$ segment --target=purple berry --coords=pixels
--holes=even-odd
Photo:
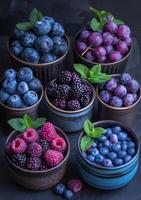
[[[91,163],[92,162],[95,160],[95,157],[91,155],[88,155],[87,157],[87,161],[88,159]]]
[[[122,99],[116,96],[113,96],[110,102],[110,105],[114,107],[122,107],[123,106],[123,102]]]
[[[126,73],[122,73],[120,76],[119,81],[121,84],[126,85],[129,80],[131,80],[131,78],[130,74]]]
[[[118,153],[119,158],[124,159],[127,155],[126,151],[120,150]]]
[[[134,98],[132,94],[128,93],[123,99],[124,106],[126,107],[131,106],[134,102]]]
[[[89,30],[83,30],[80,34],[80,39],[84,41],[84,42],[88,42],[87,41],[91,33]]]
[[[132,156],[128,155],[124,158],[124,162],[127,163],[132,159]]]
[[[76,43],[76,47],[79,53],[83,53],[87,48],[88,47],[86,43],[81,41],[80,41]]]
[[[112,161],[109,159],[105,159],[103,162],[103,166],[106,167],[112,167],[113,165],[112,166]]]
[[[117,80],[115,78],[111,78],[111,80],[110,80],[106,83],[105,87],[109,92],[113,92],[117,86]]]
[[[127,84],[127,89],[129,93],[136,93],[139,89],[139,83],[134,79],[132,79],[128,81]]]
[[[133,94],[134,102],[136,102],[138,98],[138,96],[135,92],[135,94]]]
[[[104,103],[108,104],[112,96],[110,92],[105,90],[104,90],[102,91],[101,91],[99,95],[101,99]]]
[[[72,111],[78,110],[82,107],[81,106],[78,100],[71,100],[67,102],[67,110]]]
[[[110,141],[114,144],[118,142],[118,136],[116,134],[112,134],[110,137]]]
[[[125,39],[129,37],[130,36],[130,32],[131,32],[129,27],[126,25],[120,25],[117,29],[116,33],[118,37],[124,40]]]
[[[136,152],[135,149],[136,148],[130,148],[129,150],[128,148],[128,153],[130,156],[134,156],[135,152]]]
[[[94,55],[92,50],[88,50],[84,55],[84,59],[85,58],[90,61],[94,61],[95,59]]]
[[[103,35],[103,44],[106,45],[111,45],[113,41],[113,37],[111,33],[107,32],[104,32]]]
[[[114,21],[109,21],[105,26],[105,30],[111,33],[115,33],[117,29],[118,26],[117,25]]]
[[[116,45],[119,41],[119,39],[115,36],[113,36],[113,40],[112,45]]]
[[[118,85],[115,90],[114,93],[116,96],[121,97],[125,96],[127,94],[127,90],[125,86],[121,85]]]
[[[127,46],[130,47],[132,43],[132,41],[131,37],[129,37],[125,39],[124,42],[126,42]]]
[[[113,133],[117,134],[121,131],[121,127],[120,126],[116,126],[112,128]]]
[[[116,50],[120,52],[121,54],[125,55],[128,51],[129,50],[127,45],[126,42],[122,41],[119,41],[116,45]]]
[[[97,32],[93,32],[89,37],[89,41],[90,45],[94,46],[92,47],[100,46],[101,45],[103,41],[101,33]]]
[[[107,45],[109,46],[104,46],[104,47],[106,50],[107,55],[109,55],[114,49],[112,45]]]
[[[115,50],[111,52],[109,56],[110,61],[112,62],[116,62],[122,59],[122,56],[120,52],[116,50]]]
[[[65,99],[55,99],[52,103],[54,106],[60,109],[65,110],[66,106],[66,102]]]
[[[107,57],[106,56],[102,56],[98,58],[97,61],[99,63],[105,63],[107,61]]]
[[[100,46],[98,47],[96,47],[94,51],[95,54],[97,58],[99,58],[106,55],[106,51],[104,47]]]

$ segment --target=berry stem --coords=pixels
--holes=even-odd
[[[92,45],[88,46],[87,49],[80,55],[83,56],[90,48],[91,50]]]

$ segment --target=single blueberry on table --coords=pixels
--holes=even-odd
[[[95,158],[93,155],[88,155],[87,158],[88,161],[93,162],[94,162]]]
[[[16,80],[15,79],[13,80],[9,80],[5,79],[2,85],[3,88],[6,93],[10,94],[14,94],[16,90],[17,84]]]
[[[56,60],[57,60],[57,56],[51,53],[46,53],[47,54],[43,54],[41,57],[40,62],[43,63],[47,63],[52,62]]]
[[[14,69],[10,68],[11,69],[7,69],[4,74],[4,78],[8,80],[12,80],[16,78],[16,71]]]
[[[43,54],[48,53],[53,50],[53,39],[52,41],[51,37],[47,36],[42,36],[38,37],[38,39],[36,41],[36,45],[35,43],[36,48],[39,52]]]
[[[119,158],[124,159],[127,155],[126,151],[120,150],[118,153]]]
[[[19,94],[23,94],[27,92],[29,90],[28,85],[25,81],[21,81],[21,83],[20,81],[17,87],[17,91]]]
[[[118,133],[121,131],[121,127],[120,126],[116,126],[112,128],[113,133],[117,134]]]
[[[36,64],[39,63],[40,58],[40,54],[33,48],[26,48],[22,51],[21,55],[21,59],[27,62],[34,63]]]
[[[64,36],[65,31],[64,30],[64,29],[61,24],[60,24],[56,22],[52,25],[52,35],[55,36],[60,36],[60,37]]]
[[[68,48],[68,45],[65,39],[58,36],[54,36],[56,37],[53,37],[54,48],[53,49],[53,53],[58,56],[61,56],[65,54]]]
[[[128,150],[130,148],[135,148],[135,143],[131,141],[127,143]]]
[[[12,95],[8,98],[7,103],[8,106],[14,108],[21,108],[22,104],[22,100],[20,96],[15,94],[13,95]]]
[[[97,155],[95,158],[96,163],[101,164],[102,163],[104,159],[103,155]]]
[[[123,164],[123,160],[120,158],[118,158],[114,160],[114,165],[117,166],[121,166]]]
[[[10,95],[4,91],[2,90],[0,90],[0,102],[5,103],[9,97]]]
[[[23,46],[26,47],[34,47],[35,41],[36,43],[37,36],[32,32],[26,32],[22,38],[22,40],[21,41]]]
[[[32,91],[28,91],[28,92],[24,94],[23,99],[24,103],[29,106],[31,106],[35,104],[38,100],[38,96],[36,92]]]
[[[121,141],[126,141],[127,139],[127,133],[123,131],[122,131],[118,133],[118,139]]]
[[[64,191],[64,197],[67,199],[72,199],[72,198],[74,194],[72,191],[67,189],[67,190]]]
[[[106,147],[101,147],[100,150],[100,154],[104,156],[108,154],[109,153],[109,149]]]
[[[23,47],[20,42],[21,41],[16,40],[12,42],[10,48],[11,53],[15,55],[16,56],[20,56],[24,48]]]
[[[114,161],[117,157],[117,153],[113,152],[109,152],[107,155],[107,158],[111,160],[112,161]]]
[[[97,148],[93,148],[91,154],[93,156],[95,156],[99,154],[99,150]]]
[[[131,161],[132,157],[131,155],[128,155],[124,158],[124,162],[127,163],[130,161]]]
[[[134,156],[135,152],[136,152],[135,149],[136,148],[129,148],[128,150],[128,154],[132,156]]]
[[[55,193],[60,195],[63,194],[66,189],[66,186],[65,185],[60,183],[60,184],[57,185],[54,189],[54,191]]]
[[[111,160],[109,159],[104,159],[103,163],[102,163],[104,167],[112,167],[113,165]]]
[[[33,77],[33,73],[31,69],[27,67],[22,67],[24,68],[20,68],[20,69],[17,73],[17,77],[18,81],[22,81],[29,82]]]
[[[32,90],[36,92],[39,92],[41,90],[42,86],[42,85],[39,79],[35,78],[33,78],[29,81],[28,85],[30,90]]]
[[[116,134],[112,134],[110,137],[110,141],[114,144],[116,144],[118,141],[118,136]]]
[[[108,148],[111,146],[111,141],[107,139],[107,140],[104,141],[103,145]]]
[[[34,28],[34,30],[37,35],[42,36],[48,34],[51,30],[51,25],[49,21],[50,20],[46,20],[42,19],[44,20],[38,21],[36,22]]]

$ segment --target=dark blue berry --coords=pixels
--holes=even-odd
[[[22,40],[22,45],[25,47],[34,47],[35,42],[37,38],[37,37],[34,33],[30,32],[25,32],[24,37],[23,35],[21,42]]]
[[[41,63],[45,63],[52,62],[56,60],[57,60],[57,56],[51,53],[47,53],[43,55],[40,60]]]
[[[112,161],[109,159],[104,159],[103,163],[102,163],[104,167],[112,167]]]
[[[9,80],[5,79],[2,85],[3,88],[6,93],[10,94],[14,94],[16,90],[17,84],[16,80],[15,79],[13,80]]]
[[[20,56],[23,50],[23,46],[21,45],[20,41],[16,40],[12,42],[10,46],[10,49],[11,53],[15,55],[16,56]]]
[[[123,141],[121,144],[121,148],[123,151],[127,151],[128,146],[126,141]]]
[[[98,147],[97,146],[97,143],[95,142],[94,142],[91,147],[94,148]]]
[[[40,58],[40,54],[37,52],[39,51],[37,51],[33,48],[26,48],[22,51],[21,55],[21,59],[27,62],[34,63],[36,64],[39,63]]]
[[[114,160],[117,158],[117,154],[114,152],[110,152],[107,154],[107,158],[108,158],[113,161]]]
[[[111,128],[106,128],[107,132],[106,133],[107,137],[111,137],[109,136],[113,133]]]
[[[31,106],[35,104],[38,100],[38,96],[36,92],[32,91],[28,91],[28,92],[24,94],[23,99],[24,103],[29,106]]]
[[[25,32],[16,28],[15,29],[13,35],[14,33],[14,39],[20,40],[21,38],[22,40],[23,35],[24,37]]]
[[[99,149],[105,145],[101,142],[97,144],[97,146]]]
[[[22,68],[18,71],[17,76],[18,81],[22,81],[29,82],[33,77],[33,73],[31,69],[27,67],[24,67]]]
[[[135,148],[129,148],[128,150],[128,154],[132,156],[134,155],[136,151],[135,152]]]
[[[48,53],[53,50],[53,41],[50,37],[46,36],[41,36],[40,38],[39,36],[36,42],[36,48],[39,52],[43,54]]]
[[[58,36],[55,36],[53,39],[54,46],[53,51],[54,54],[58,56],[61,56],[65,54],[68,48],[68,45],[65,39]]]
[[[2,90],[0,90],[0,102],[5,103],[8,99],[10,95],[4,91]]]
[[[87,156],[86,152],[82,152],[82,155],[85,159]]]
[[[111,146],[111,150],[115,152],[119,152],[121,150],[121,146],[118,142],[117,144],[112,144]]]
[[[108,138],[104,135],[101,135],[98,139],[99,142],[103,142]]]
[[[119,158],[124,159],[127,155],[126,151],[120,150],[118,153]]]
[[[35,24],[34,30],[37,35],[41,36],[45,35],[49,33],[51,29],[51,25],[49,21],[50,20],[40,20],[42,21],[37,21]]]
[[[135,143],[131,141],[127,143],[128,149],[131,148],[135,148]]]
[[[131,155],[128,155],[124,158],[124,162],[127,163],[132,159],[132,156]]]
[[[104,159],[103,155],[98,155],[95,157],[95,161],[99,164],[101,164],[102,163]]]
[[[21,83],[20,81],[17,87],[17,91],[19,94],[23,94],[27,92],[29,90],[28,85],[25,81],[21,81]]]
[[[46,16],[44,17],[43,17],[42,21],[48,21],[52,26],[55,22],[55,21],[52,17]]]
[[[16,77],[16,71],[14,69],[10,68],[11,69],[8,69],[5,71],[4,78],[8,80],[14,80]]]
[[[8,98],[7,103],[8,106],[14,108],[21,108],[22,104],[22,101],[20,96],[15,94],[13,95],[12,95]]]
[[[87,157],[87,161],[88,159],[91,163],[92,162],[95,160],[95,157],[91,155],[88,155]]]
[[[54,191],[55,193],[60,195],[63,194],[66,189],[66,186],[65,185],[60,183],[60,184],[57,185],[54,189]]]
[[[56,22],[55,22],[52,27],[52,35],[55,36],[63,36],[65,31],[64,30],[61,24],[60,24]]]
[[[67,199],[72,199],[72,198],[74,194],[72,191],[67,189],[67,190],[64,191],[64,197]]]
[[[121,141],[126,141],[127,139],[127,133],[126,133],[122,131],[123,132],[119,132],[118,135],[118,139]]]
[[[91,154],[91,155],[95,156],[99,154],[99,150],[97,148],[93,148]]]
[[[106,147],[101,147],[100,149],[100,153],[104,156],[108,154],[109,153],[109,149]]]
[[[108,148],[112,145],[111,144],[110,140],[105,140],[104,142],[104,146]]]
[[[123,160],[120,158],[118,158],[114,160],[114,165],[117,166],[121,166],[123,164]]]
[[[121,127],[120,126],[116,126],[112,128],[113,133],[117,134],[118,133],[121,131]]]
[[[42,86],[42,85],[39,79],[35,78],[32,78],[29,82],[28,84],[31,91],[32,90],[36,92],[39,92],[41,90]]]

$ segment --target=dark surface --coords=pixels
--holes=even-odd
[[[140,21],[141,15],[140,11],[139,0],[134,0],[126,1],[120,0],[116,1],[110,0],[107,1],[103,0],[94,0],[96,1],[88,0],[74,0],[76,1],[68,0],[50,0],[46,1],[40,0],[23,0],[21,1],[17,0],[13,0],[11,5],[11,0],[6,0],[4,1],[0,0],[1,5],[0,8],[0,35],[3,36],[9,35],[15,24],[15,23],[24,18],[25,19],[27,15],[32,8],[36,7],[42,10],[49,15],[53,16],[64,24],[68,34],[73,36],[79,29],[89,18],[90,20],[91,15],[88,10],[89,5],[95,5],[95,7],[109,10],[120,18],[124,20],[132,29],[133,36],[137,39],[134,43],[134,49],[129,61],[127,71],[131,72],[135,78],[140,81],[141,73],[140,62],[141,64],[139,47],[141,44],[140,36],[141,34],[141,28]],[[6,165],[4,158],[4,144],[8,133],[7,129],[1,129],[0,130],[1,135],[0,144],[1,151],[0,152],[0,200],[8,200],[12,198],[15,200],[43,200],[47,199],[53,200],[57,199],[58,200],[63,198],[54,195],[51,190],[41,192],[37,192],[26,190],[13,182],[8,175]],[[114,191],[108,192],[104,192],[99,190],[93,189],[85,185],[84,190],[80,194],[76,195],[74,199],[88,200],[106,200],[120,200],[141,200],[141,194],[140,190],[141,186],[141,172],[139,168],[138,173],[132,182],[127,186],[121,189]],[[71,142],[71,157],[69,167],[66,174],[65,179],[77,177],[75,162],[76,145],[78,136],[80,134],[75,134],[69,135]],[[0,78],[5,68],[9,66],[9,61],[6,50],[6,37],[0,37]],[[136,123],[133,128],[137,134],[140,139],[141,134],[140,132],[141,126],[141,105],[136,118]],[[18,6],[13,3],[18,2]],[[0,113],[1,117],[3,115]]]

